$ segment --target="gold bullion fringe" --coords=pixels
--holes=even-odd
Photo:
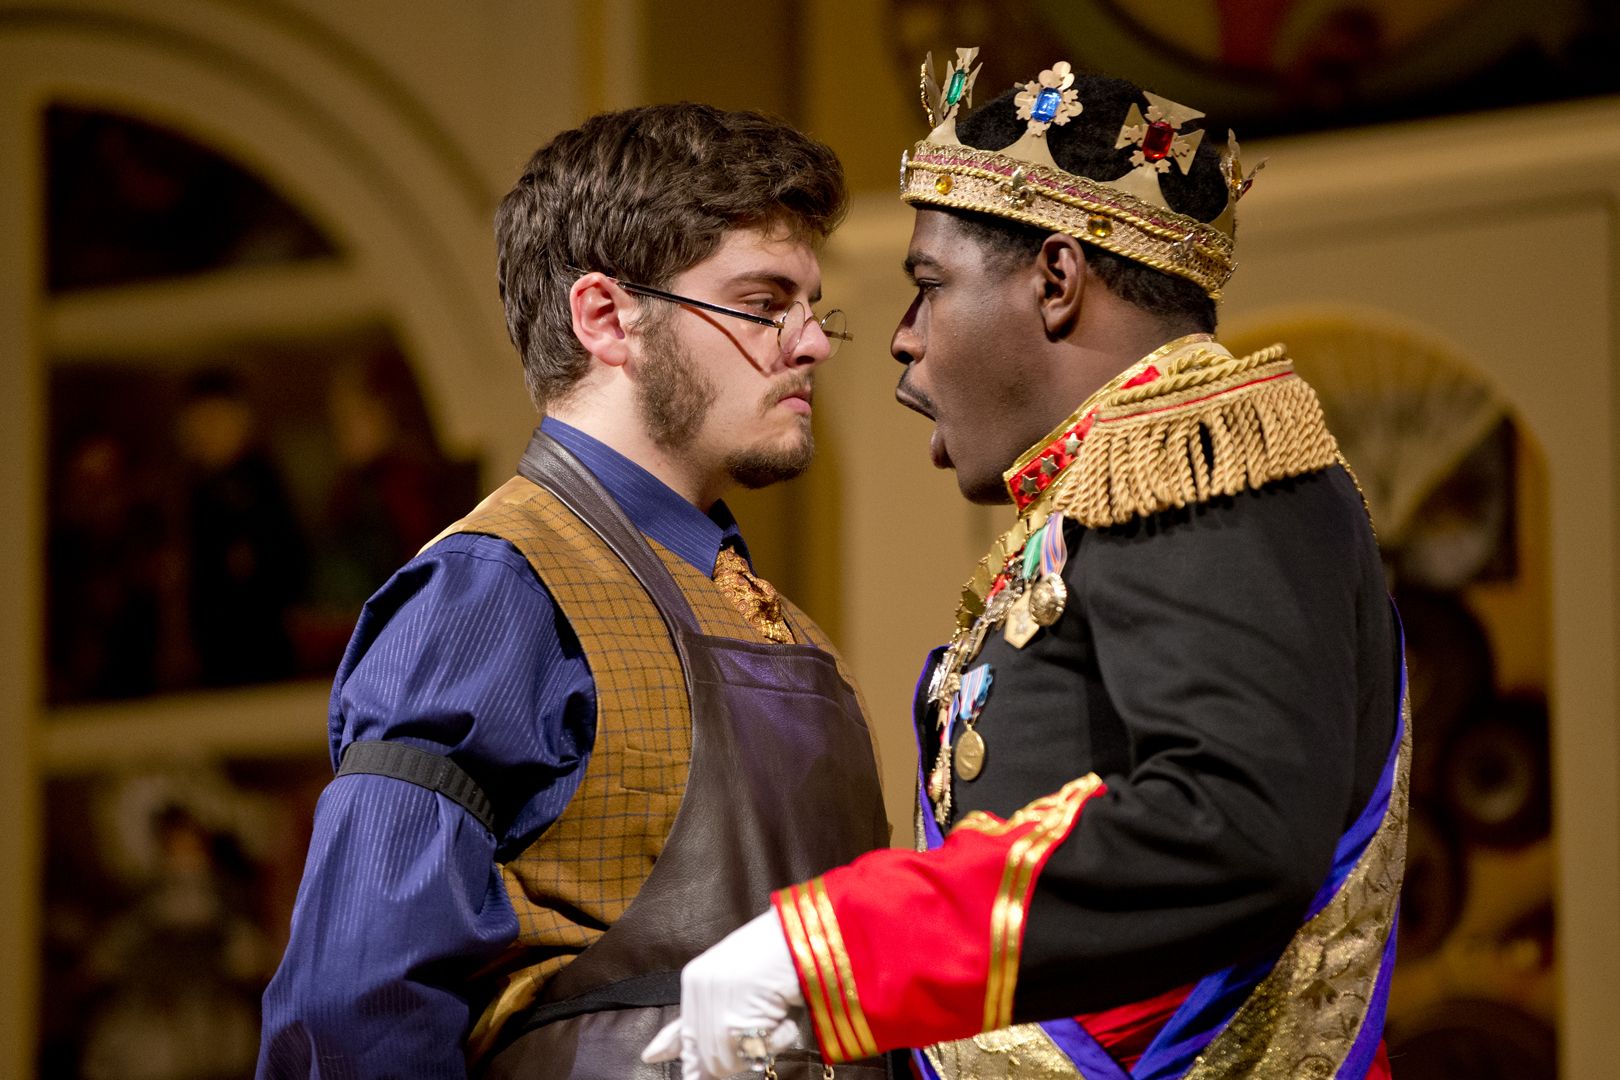
[[[1075,461],[1064,473],[1053,507],[1089,527],[1105,527],[1257,488],[1271,482],[1327,468],[1341,459],[1315,391],[1295,374],[1280,345],[1240,359],[1199,352],[1151,383],[1114,394],[1100,409]]]

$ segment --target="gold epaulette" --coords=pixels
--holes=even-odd
[[[1315,391],[1298,376],[1280,344],[1241,358],[1219,349],[1198,349],[1174,358],[1153,382],[1110,391],[1098,404],[1094,422],[1070,468],[1060,477],[1051,507],[1089,527],[1104,527],[1260,487],[1266,483],[1322,469],[1342,460]]]

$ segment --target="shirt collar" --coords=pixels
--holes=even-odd
[[[752,562],[733,514],[723,501],[717,501],[706,515],[640,465],[584,432],[551,416],[543,419],[540,428],[575,456],[598,479],[638,529],[707,575],[712,575],[720,548],[730,546]]]

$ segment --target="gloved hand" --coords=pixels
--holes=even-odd
[[[777,916],[772,909],[745,924],[686,965],[682,973],[681,1014],[656,1035],[642,1053],[643,1062],[654,1063],[681,1059],[684,1080],[718,1080],[746,1070],[750,1066],[738,1045],[737,1032],[765,1032],[764,1045],[774,1055],[796,1044],[798,1026],[787,1018],[790,1007],[803,1003],[797,975]]]

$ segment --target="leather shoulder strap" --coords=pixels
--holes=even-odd
[[[631,570],[659,610],[685,662],[679,630],[695,633],[700,629],[690,605],[641,532],[632,523],[592,473],[569,452],[538,427],[517,466],[520,475],[551,492],[593,530]]]

